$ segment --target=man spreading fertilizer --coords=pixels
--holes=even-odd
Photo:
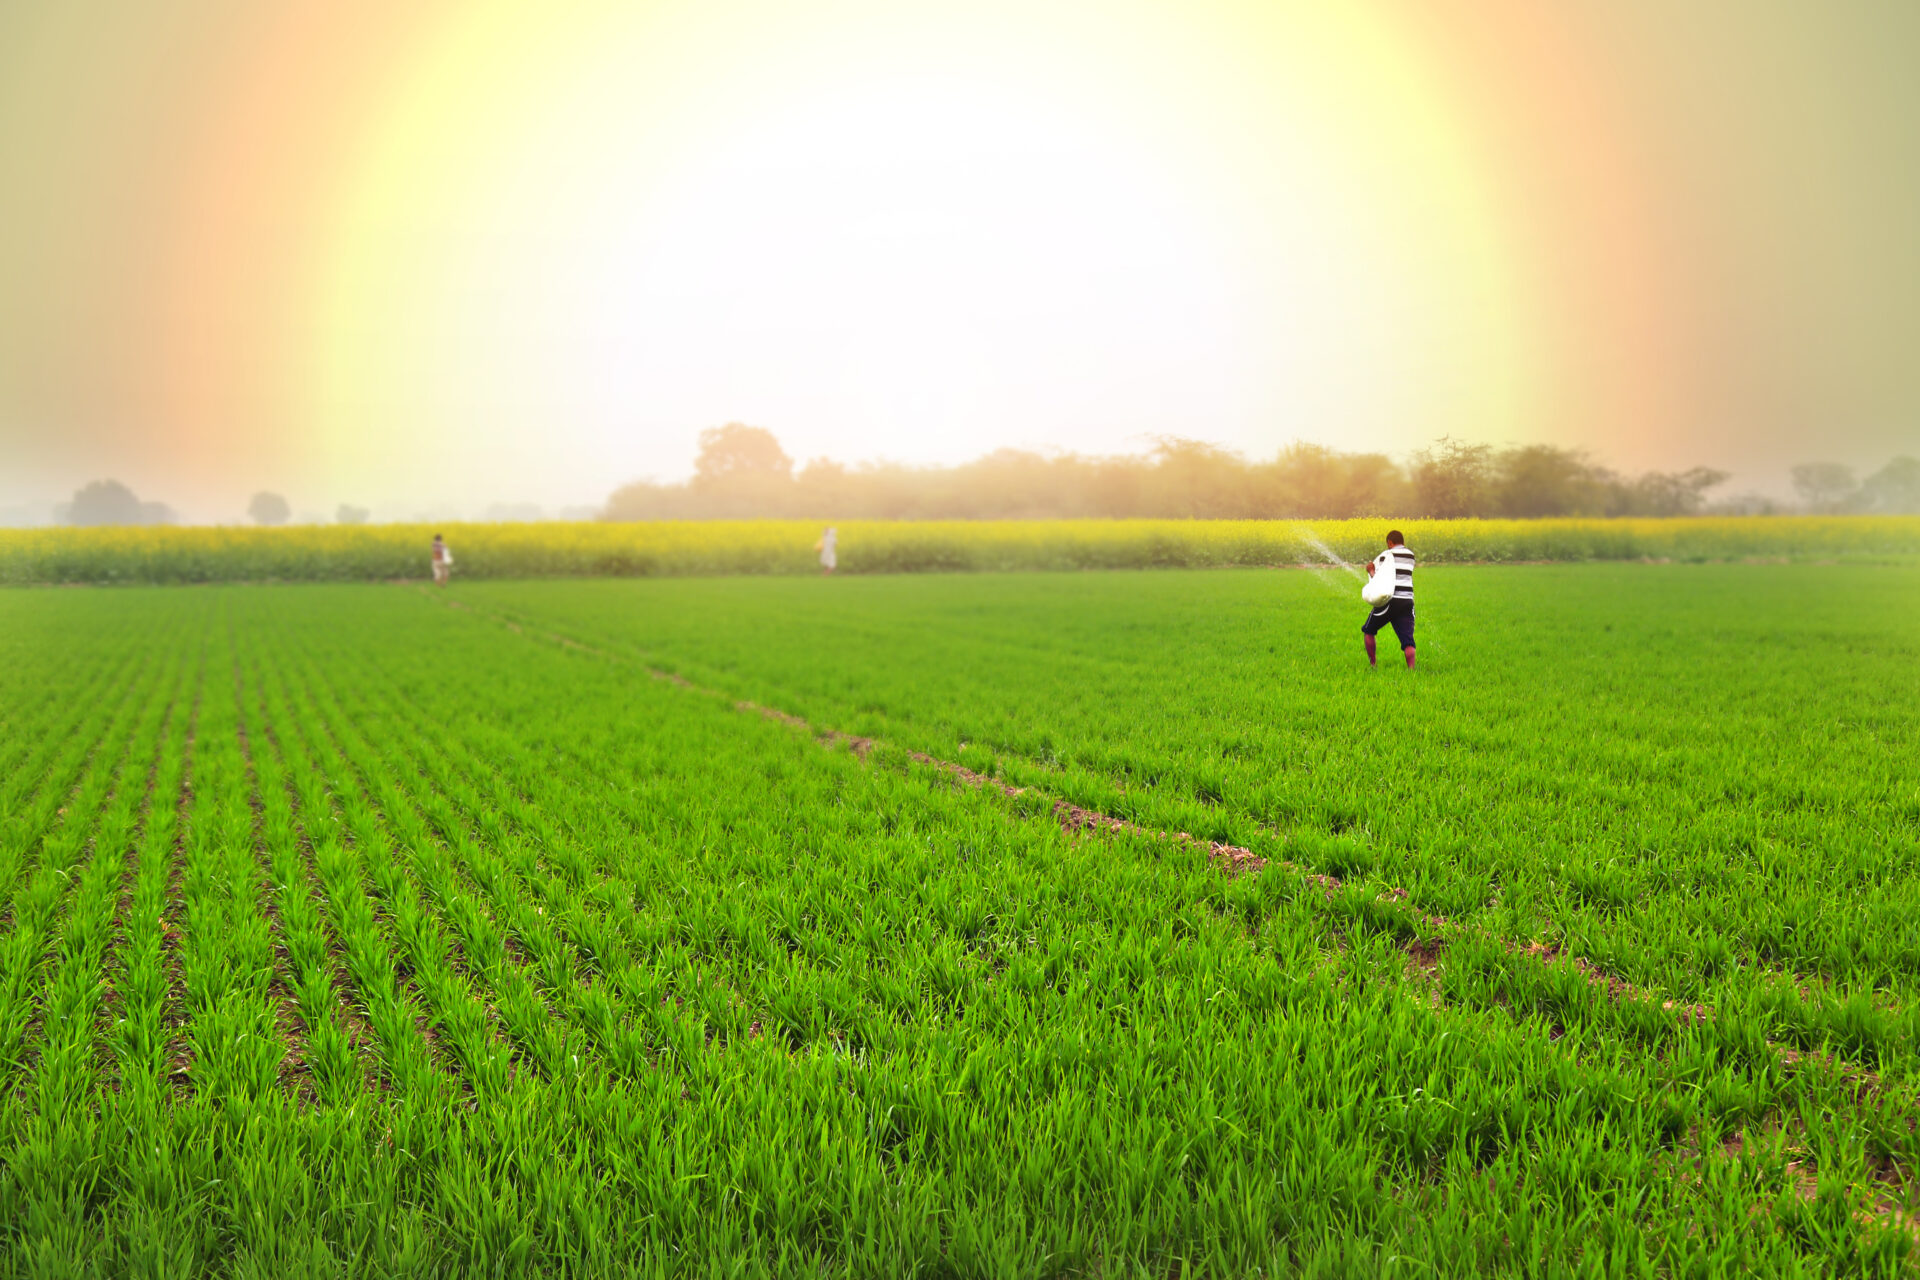
[[[1387,548],[1366,567],[1370,581],[1362,588],[1363,600],[1375,606],[1361,627],[1370,667],[1376,665],[1376,634],[1390,623],[1400,642],[1408,669],[1415,667],[1415,611],[1413,585],[1415,554],[1405,546],[1402,534],[1395,529],[1387,534]]]

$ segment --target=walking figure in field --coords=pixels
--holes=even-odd
[[[1386,534],[1387,548],[1367,566],[1367,574],[1372,580],[1362,595],[1370,601],[1379,600],[1361,628],[1370,666],[1376,666],[1376,634],[1390,624],[1399,641],[1409,670],[1415,667],[1415,609],[1413,583],[1415,554],[1405,546],[1401,531],[1395,530]]]
[[[824,529],[821,538],[817,541],[815,549],[819,554],[819,560],[823,570],[823,576],[831,575],[837,566],[837,531],[835,527],[829,526]]]
[[[433,579],[437,585],[445,586],[449,580],[453,557],[442,536],[436,532],[432,544],[431,558]]]

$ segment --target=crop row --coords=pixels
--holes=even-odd
[[[1107,520],[909,522],[855,521],[839,525],[839,569],[851,574],[1326,564],[1328,552],[1358,562],[1372,557],[1389,525],[1397,523],[1430,562],[1890,558],[1910,560],[1920,553],[1920,517],[1703,517],[1678,519],[1488,521],[1219,521]],[[0,583],[148,583],[419,579],[428,576],[428,543],[441,532],[456,550],[456,575],[482,579],[578,576],[798,575],[818,572],[813,546],[820,526],[798,520],[759,521],[341,526],[78,528],[0,530]]]
[[[1888,1178],[1911,1162],[1905,1111],[1820,1072],[1789,1073],[1673,1020],[1638,1032],[1563,972],[1462,949],[1434,984],[1408,973],[1401,937],[1360,899],[1327,900],[1295,877],[1222,875],[1203,858],[1127,832],[1092,839],[884,749],[865,758],[603,656],[547,643],[396,592],[369,589],[350,601],[332,592],[50,594],[45,671],[120,671],[110,698],[21,704],[36,769],[6,813],[68,799],[21,847],[10,896],[8,1022],[23,1029],[0,1078],[5,1256],[41,1266],[231,1271],[352,1263],[370,1274],[435,1268],[707,1270],[1050,1274],[1068,1270],[1378,1269],[1403,1256],[1437,1271],[1898,1269]]]

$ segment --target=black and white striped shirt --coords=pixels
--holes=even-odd
[[[1375,575],[1390,573],[1395,575],[1394,599],[1402,599],[1412,602],[1414,598],[1413,579],[1415,556],[1411,550],[1403,545],[1389,548],[1375,558]]]

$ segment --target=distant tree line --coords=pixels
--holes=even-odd
[[[1849,467],[1833,463],[1805,463],[1791,469],[1793,484],[1808,511],[1832,514],[1859,513],[1902,514],[1920,513],[1920,459],[1901,455],[1861,481]]]
[[[850,467],[822,457],[798,469],[769,431],[736,423],[702,431],[694,476],[683,485],[640,480],[614,492],[601,516],[608,521],[772,516],[891,519],[1092,517],[1247,518],[1669,516],[1718,511],[1761,515],[1785,509],[1761,497],[1710,503],[1708,496],[1729,474],[1707,467],[1627,476],[1598,464],[1581,452],[1542,444],[1500,448],[1444,438],[1403,465],[1380,453],[1349,453],[1305,443],[1290,444],[1270,460],[1257,461],[1204,442],[1167,436],[1146,456],[1047,455],[1008,449],[953,467],[913,467],[884,463]],[[1854,506],[1837,506],[1833,488],[1821,489],[1821,510],[1920,511],[1912,459],[1897,459],[1869,481],[1846,489]]]
[[[118,481],[109,479],[90,483],[76,491],[71,501],[55,505],[54,512],[56,523],[74,526],[132,526],[178,524],[178,516],[170,506],[161,502],[140,500],[130,488]],[[291,507],[283,496],[265,490],[253,494],[246,513],[257,525],[276,526],[287,523],[291,517]],[[341,504],[335,517],[342,524],[358,524],[367,522],[369,512],[364,508]]]
[[[177,524],[177,515],[167,504],[155,501],[142,501],[125,485],[110,479],[90,483],[76,491],[71,502],[56,505],[55,517],[59,523],[80,526],[129,525],[135,526]]]
[[[130,526],[179,523],[175,511],[164,503],[140,501],[128,487],[115,480],[96,481],[77,491],[71,501],[54,506],[55,523],[66,525],[113,525]],[[293,509],[284,496],[267,490],[254,493],[246,506],[246,516],[260,527],[276,527],[295,521]],[[487,523],[518,523],[543,522],[549,518],[547,511],[535,503],[490,503],[481,519]],[[335,522],[342,525],[366,525],[373,515],[368,507],[342,502],[333,513]],[[562,507],[555,518],[564,522],[594,519],[599,513],[595,506]],[[303,513],[296,522],[304,525],[323,523],[323,516]],[[438,522],[439,518],[415,514],[414,522]],[[0,510],[0,526],[9,523],[6,510]],[[445,518],[454,521],[466,520],[466,516],[454,515]]]
[[[1384,454],[1347,452],[1296,442],[1264,462],[1200,441],[1166,436],[1145,456],[1046,455],[1007,448],[952,467],[912,467],[890,463],[849,466],[821,457],[798,468],[768,430],[735,423],[701,431],[694,477],[684,483],[634,482],[613,493],[598,518],[611,521],[768,517],[904,519],[996,519],[1084,517],[1247,518],[1671,516],[1709,513],[1920,514],[1920,459],[1901,455],[1862,479],[1846,465],[1815,462],[1791,469],[1798,508],[1757,496],[1708,500],[1729,474],[1708,467],[1628,476],[1598,464],[1582,452],[1543,444],[1500,448],[1443,438],[1402,465]],[[81,526],[174,524],[179,518],[166,503],[140,500],[125,484],[104,479],[88,484],[55,509],[58,523]],[[246,512],[258,525],[282,525],[292,516],[285,497],[265,491],[254,494]],[[539,520],[545,513],[530,504],[493,504],[486,516],[492,522]],[[341,524],[365,524],[369,509],[341,503],[334,518]]]

